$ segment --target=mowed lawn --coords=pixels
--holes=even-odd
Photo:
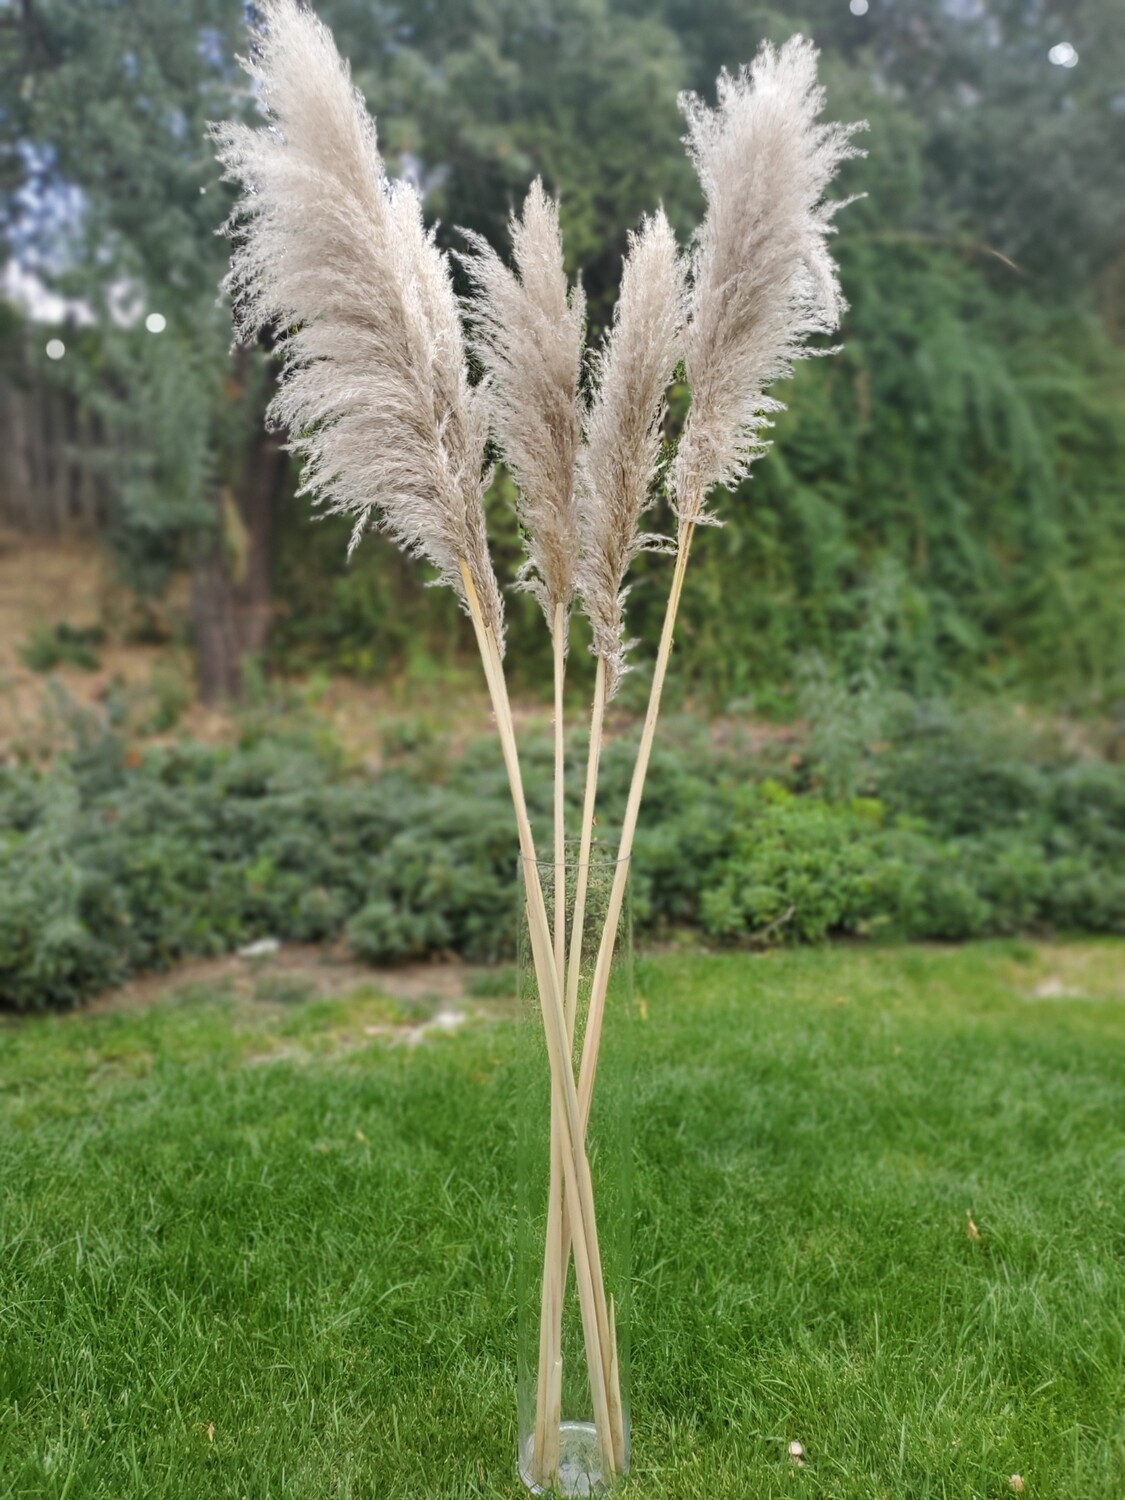
[[[763,956],[675,953],[643,961],[638,972],[633,1475],[621,1494],[675,1500],[767,1497],[1002,1497],[1016,1492],[1051,1500],[1125,1496],[1125,943],[944,949],[848,947]],[[0,1022],[0,1497],[133,1497],[515,1497],[513,1025],[497,1002],[455,1033],[395,1040],[402,1009],[369,988],[326,1002],[266,986],[257,1000],[172,984],[145,1008]]]

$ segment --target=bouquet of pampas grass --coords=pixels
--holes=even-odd
[[[315,504],[353,517],[352,547],[371,526],[435,567],[440,582],[454,589],[474,628],[512,795],[519,848],[528,874],[527,918],[551,1076],[551,1191],[544,1260],[534,1476],[545,1487],[556,1481],[562,1291],[572,1250],[602,1477],[622,1471],[627,1456],[611,1307],[606,1300],[586,1139],[614,943],[692,537],[715,487],[734,484],[766,446],[769,417],[780,405],[766,390],[812,350],[806,340],[835,330],[844,307],[826,241],[837,206],[823,196],[859,127],[818,124],[823,102],[812,44],[797,37],[777,51],[767,45],[740,74],[720,76],[716,107],[686,96],[687,144],[706,196],[706,214],[686,257],[659,209],[630,236],[615,319],[602,347],[586,359],[584,294],[566,281],[557,205],[537,180],[511,222],[512,268],[474,234],[462,259],[473,291],[464,309],[455,294],[449,260],[425,226],[416,189],[387,175],[373,124],[326,27],[298,0],[262,0],[247,59],[266,124],[212,126],[219,159],[244,192],[226,228],[233,246],[227,286],[239,335],[274,334],[283,365],[269,420],[287,430]],[[553,642],[555,718],[554,923],[539,878],[505,676],[503,601],[488,549],[484,505],[489,440],[500,450],[515,482],[527,558],[515,583],[538,598]],[[624,614],[629,565],[646,546],[674,548],[675,562],[604,930],[587,933],[585,871],[589,868],[605,710],[628,666]],[[596,668],[571,931],[560,895],[564,841],[563,695],[571,614],[577,605],[589,617]],[[691,408],[670,469],[660,472],[666,392],[681,362],[691,391]],[[654,541],[641,523],[664,481],[679,521],[674,540]],[[598,954],[581,1034],[576,1011],[583,954]],[[475,385],[469,375],[470,348],[484,373]]]

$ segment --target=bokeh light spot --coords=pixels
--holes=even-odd
[[[1060,42],[1051,48],[1048,54],[1049,60],[1052,64],[1069,68],[1075,66],[1078,61],[1078,53],[1070,42]]]

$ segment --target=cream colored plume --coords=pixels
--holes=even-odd
[[[581,373],[585,331],[585,298],[580,286],[568,291],[557,207],[537,178],[527,195],[521,215],[510,219],[514,273],[478,233],[465,232],[473,253],[462,258],[476,293],[472,303],[473,345],[487,373],[484,383],[493,434],[519,490],[518,512],[529,554],[519,581],[538,598],[553,631],[557,608],[569,609],[574,593],[578,548],[575,473],[582,423]]]
[[[487,416],[483,401],[469,385],[459,312],[447,260],[423,225],[419,196],[408,183],[389,180],[377,146],[376,130],[325,25],[293,0],[264,0],[247,70],[256,82],[268,123],[259,128],[224,122],[210,128],[227,175],[245,190],[226,229],[235,244],[226,288],[232,293],[237,327],[245,338],[266,327],[277,331],[286,366],[270,419],[287,428],[304,462],[303,486],[329,512],[355,516],[352,547],[372,520],[408,552],[426,557],[466,602],[461,563],[469,566],[487,623],[503,643],[502,604],[487,550],[483,505]]]
[[[603,348],[593,359],[599,386],[586,418],[586,443],[580,455],[578,499],[582,536],[578,589],[593,632],[592,651],[605,661],[607,696],[612,697],[625,666],[626,643],[623,638],[624,579],[630,564],[651,540],[639,531],[640,519],[651,503],[659,461],[666,393],[679,359],[685,269],[664,211],[657,211],[630,239],[613,326]]]
[[[825,240],[841,202],[825,202],[824,193],[842,161],[861,153],[849,141],[865,124],[817,124],[825,96],[816,79],[817,52],[810,41],[798,35],[776,52],[767,42],[737,77],[720,74],[717,107],[711,110],[694,94],[680,97],[688,124],[687,144],[708,203],[694,248],[684,345],[692,404],[673,469],[673,483],[681,524],[702,521],[706,493],[717,483],[733,485],[767,446],[763,434],[780,403],[765,394],[767,386],[791,373],[794,361],[815,352],[805,340],[836,331],[845,306]]]

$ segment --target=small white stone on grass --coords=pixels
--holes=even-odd
[[[469,1019],[466,1013],[455,1009],[443,1007],[433,1017],[410,1028],[405,1037],[408,1045],[412,1047],[417,1046],[430,1034],[436,1031],[446,1034],[454,1034]]]
[[[248,958],[261,958],[275,955],[280,950],[281,944],[277,938],[263,938],[237,949],[239,957]]]
[[[466,1013],[455,1009],[443,1008],[437,1012],[430,1023],[432,1028],[448,1032],[455,1031],[468,1020]]]
[[[1066,986],[1058,976],[1051,976],[1038,984],[1031,993],[1034,999],[1080,999],[1087,998],[1082,989]]]

